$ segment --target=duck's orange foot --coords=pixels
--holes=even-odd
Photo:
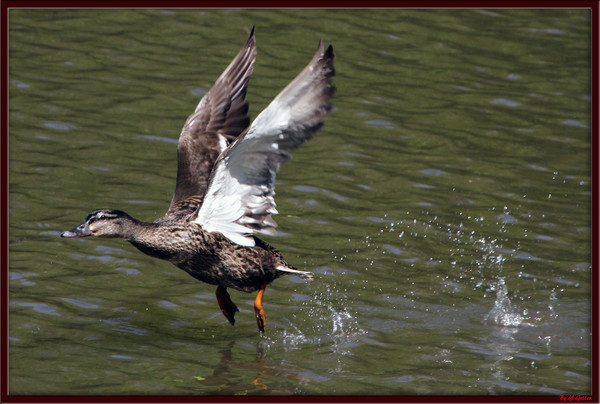
[[[265,289],[266,285],[259,290],[256,298],[254,304],[254,306],[256,317],[258,328],[261,333],[265,333],[265,328],[266,320],[264,311],[262,303]]]
[[[234,317],[235,313],[239,311],[238,307],[233,303],[228,292],[225,287],[218,286],[216,293],[217,300],[220,308],[224,315],[229,321],[233,326],[235,322]]]

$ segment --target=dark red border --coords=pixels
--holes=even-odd
[[[1,115],[0,152],[1,175],[0,224],[0,238],[1,246],[0,269],[0,276],[2,288],[0,294],[1,304],[0,361],[0,385],[1,393],[0,402],[6,402],[8,387],[8,309],[9,305],[8,282],[8,168],[8,48],[8,12],[3,1],[1,5],[1,23],[2,30],[0,34],[1,42],[0,46],[1,52],[1,90],[0,111]]]
[[[27,403],[36,403],[40,402],[47,403],[55,402],[76,403],[86,402],[93,403],[126,403],[130,402],[153,403],[199,403],[247,402],[256,403],[306,402],[321,403],[327,402],[346,403],[395,403],[400,402],[423,403],[451,402],[468,403],[519,403],[523,402],[532,403],[540,403],[563,402],[559,396],[550,395],[520,396],[522,395],[511,396],[410,396],[333,396],[329,395],[309,396],[265,396],[258,395],[254,396],[9,396],[9,400],[2,402]],[[593,396],[591,400],[581,401],[587,403],[595,403]]]
[[[1,294],[1,343],[0,350],[1,371],[0,380],[1,396],[0,400],[4,403],[8,386],[8,275],[8,26],[8,11],[1,2],[1,19],[0,23],[2,28],[1,37],[1,81],[1,120],[0,148],[1,156],[1,187],[0,212],[1,268],[1,283],[2,287]]]
[[[442,1],[342,1],[330,0],[320,1],[300,0],[283,2],[266,0],[249,2],[237,1],[203,1],[127,0],[123,1],[107,0],[72,1],[8,0],[0,2],[1,14],[1,96],[1,180],[0,218],[1,254],[1,315],[0,402],[26,403],[43,402],[79,402],[102,403],[137,402],[157,403],[164,402],[270,402],[430,402],[563,402],[559,396],[319,396],[315,397],[299,396],[87,396],[12,396],[8,394],[9,367],[8,362],[8,154],[8,8],[17,8],[228,8],[232,7],[249,8],[462,8],[587,8],[592,10],[591,62],[592,67],[591,82],[592,92],[591,115],[592,126],[591,145],[592,184],[592,328],[592,350],[591,354],[592,370],[592,396],[588,403],[598,403],[600,398],[598,392],[599,362],[598,350],[599,346],[598,325],[599,307],[598,274],[600,240],[599,235],[600,202],[599,195],[599,109],[599,15],[600,9],[598,1],[567,1],[563,0],[545,1],[530,0],[526,1],[472,1],[464,0],[456,2]]]
[[[562,402],[558,396],[435,396],[334,396],[325,395],[321,396],[10,396],[10,401],[2,401],[19,403],[58,402],[79,403],[83,402],[96,403],[126,403],[131,402],[154,403],[199,403],[248,402],[272,403],[291,402],[302,402],[325,403],[323,402],[352,403],[364,402],[371,403],[388,403],[405,402],[422,403],[445,402],[474,403],[472,402],[509,403],[529,402],[534,403]],[[598,402],[591,399],[582,402],[591,403]]]
[[[252,1],[226,0],[203,0],[199,1],[189,0],[175,0],[171,1],[163,0],[69,0],[6,0],[1,2],[2,9],[9,8],[229,8],[233,7],[240,8],[367,8],[571,8],[582,8],[597,9],[598,1],[588,0],[520,0],[462,0],[458,1],[430,0],[401,0],[397,1],[381,0],[366,1],[362,0],[291,0],[283,2],[279,0],[262,0]]]
[[[600,221],[599,177],[600,173],[599,156],[600,149],[599,145],[600,135],[599,110],[600,105],[599,100],[600,85],[599,62],[600,55],[599,50],[599,43],[600,35],[599,26],[600,12],[599,3],[595,2],[592,8],[592,18],[591,65],[592,69],[591,76],[591,84],[592,96],[591,111],[592,131],[591,135],[592,191],[591,219],[592,253],[592,272],[591,276],[592,284],[592,317],[591,321],[592,341],[591,357],[592,367],[592,395],[596,403],[599,401],[598,383],[600,378],[599,369],[599,325],[598,321],[600,315],[599,310],[600,306],[599,293],[599,271],[600,257],[599,253],[600,243],[599,231]]]

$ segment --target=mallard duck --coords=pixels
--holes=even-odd
[[[62,233],[61,237],[69,238],[93,236],[125,239],[146,255],[169,261],[198,280],[217,286],[216,296],[220,309],[233,326],[238,308],[231,300],[227,288],[248,292],[258,291],[254,306],[259,331],[264,334],[266,322],[262,299],[267,285],[282,275],[293,274],[309,280],[313,274],[295,268],[287,263],[277,249],[258,238],[257,233],[274,235],[276,224],[271,216],[277,213],[274,197],[275,176],[280,164],[291,158],[289,152],[313,136],[321,127],[331,108],[328,102],[335,90],[332,84],[334,73],[334,52],[331,45],[325,50],[321,39],[315,55],[303,71],[250,123],[246,93],[256,56],[256,45],[253,27],[245,45],[201,100],[194,112],[186,121],[179,138],[177,178],[174,194],[166,214],[154,222],[139,221],[121,210],[103,209],[93,210],[79,225]]]

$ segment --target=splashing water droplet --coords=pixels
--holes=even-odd
[[[504,278],[500,278],[495,286],[496,298],[494,305],[490,312],[486,315],[485,320],[490,320],[499,325],[506,327],[517,327],[521,325],[526,318],[513,311],[512,303],[508,296],[508,290]]]

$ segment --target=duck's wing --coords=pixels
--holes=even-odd
[[[179,138],[178,149],[178,164],[176,188],[167,215],[178,209],[179,203],[192,196],[201,196],[205,194],[212,169],[220,153],[249,127],[250,121],[248,114],[248,104],[245,99],[248,82],[252,73],[256,55],[256,46],[253,28],[245,45],[208,92],[202,98],[193,114],[186,121]]]
[[[304,70],[261,112],[244,135],[237,139],[216,162],[203,203],[194,221],[210,232],[220,232],[232,241],[242,246],[254,246],[255,242],[252,233],[274,234],[276,225],[271,215],[276,213],[274,195],[275,176],[280,164],[290,158],[289,152],[311,137],[321,126],[331,107],[327,102],[335,90],[332,84],[334,73],[334,53],[331,45],[325,51],[322,40],[314,57]]]

